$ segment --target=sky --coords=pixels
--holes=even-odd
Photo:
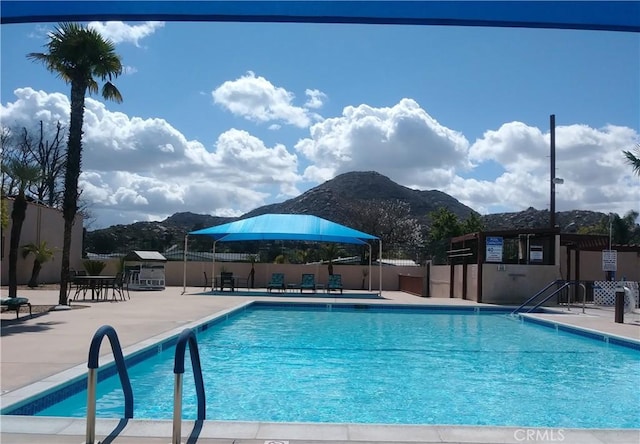
[[[556,175],[565,182],[556,186],[556,211],[589,210],[623,215],[630,210],[640,211],[640,179],[626,162],[622,150],[634,150],[640,141],[640,34],[600,31],[437,26],[264,23],[134,22],[90,22],[90,26],[115,43],[125,70],[114,82],[125,100],[119,104],[95,95],[86,98],[81,183],[82,200],[90,212],[88,230],[140,221],[162,220],[178,211],[236,217],[263,205],[285,201],[348,171],[375,171],[408,188],[443,191],[482,214],[519,211],[532,207],[543,210],[550,207],[550,114],[556,119]],[[0,26],[0,121],[3,126],[35,128],[41,119],[50,131],[58,121],[68,125],[70,87],[41,65],[26,58],[27,53],[42,52],[55,23],[5,24]]]

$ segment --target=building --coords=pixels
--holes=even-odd
[[[61,211],[35,202],[28,202],[25,219],[21,230],[20,246],[32,243],[39,243],[45,240],[48,247],[55,251],[53,260],[44,263],[38,279],[40,283],[59,283],[60,279],[63,241],[64,221]],[[8,284],[8,259],[12,224],[11,217],[14,202],[12,198],[5,198],[6,205],[4,209],[8,215],[8,226],[2,229],[0,240],[1,260],[1,282],[3,286]],[[76,269],[82,269],[83,231],[83,219],[81,215],[77,215],[73,228],[70,261],[70,267]],[[30,255],[25,260],[19,251],[17,273],[18,285],[26,285],[31,276],[34,256]]]

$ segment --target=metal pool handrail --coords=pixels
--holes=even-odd
[[[531,302],[536,299],[552,286],[565,281],[562,280],[555,280],[551,282],[541,290],[535,294],[527,300],[514,310],[511,313],[511,315],[517,314],[519,311]]]
[[[99,352],[102,339],[107,336],[111,344],[116,366],[120,379],[123,391],[125,405],[124,418],[133,418],[133,408],[134,404],[133,393],[122,351],[117,334],[114,328],[108,325],[99,328],[96,332],[91,342],[88,358],[87,397],[87,409],[86,444],[95,444],[96,400],[97,372],[99,364]]]
[[[572,285],[577,285],[581,286],[583,290],[582,299],[582,313],[585,313],[586,301],[586,288],[584,284],[578,281],[570,281],[556,280],[549,284],[543,289],[530,298],[512,312],[511,315],[519,313],[521,309],[540,296],[553,285],[560,283],[564,283],[562,286],[554,291],[532,307],[525,311],[526,314],[538,308],[552,297],[564,289]],[[568,296],[567,303],[567,308],[570,312],[570,301]]]
[[[564,285],[555,291],[536,305],[529,309],[527,313],[531,311],[536,309],[553,296],[561,291],[566,288],[572,285],[577,285],[581,286],[583,290],[582,299],[582,313],[585,313],[586,303],[586,286],[582,283],[578,281],[567,281]],[[568,295],[567,300],[567,310],[570,311],[570,299]]]
[[[199,354],[196,337],[191,328],[186,328],[180,335],[177,342],[174,363],[174,399],[172,444],[181,444],[182,401],[182,385],[184,370],[185,349],[188,341],[194,377],[198,405],[197,408],[197,420],[204,420],[206,415],[206,409],[204,385]]]

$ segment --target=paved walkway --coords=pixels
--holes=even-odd
[[[39,314],[31,319],[22,311],[19,320],[15,321],[15,313],[2,313],[1,374],[2,406],[9,405],[24,395],[40,392],[43,382],[56,380],[61,372],[85,368],[90,341],[98,327],[107,324],[115,328],[124,349],[171,330],[181,329],[188,324],[255,299],[265,300],[339,302],[339,298],[288,297],[200,296],[201,288],[190,288],[182,295],[182,288],[172,287],[160,292],[131,292],[131,300],[124,302],[100,302],[80,301],[72,303],[83,308]],[[194,427],[194,422],[184,421],[182,438],[188,442],[249,444],[273,442],[306,443],[484,443],[516,443],[560,440],[564,443],[639,443],[640,430],[599,431],[595,430],[541,430],[498,427],[388,426],[344,424],[303,424],[239,423],[207,421],[200,427]],[[4,443],[84,443],[85,419],[20,417],[2,416],[0,439]],[[130,443],[169,443],[172,432],[171,421],[152,421],[130,420],[126,425],[114,420],[98,420],[97,432],[99,437],[109,436],[104,442]],[[625,324],[614,324],[612,310],[589,308],[584,315],[579,308],[573,306],[571,313],[539,316],[610,334],[640,340],[640,315],[628,315]],[[385,304],[389,303],[475,305],[475,303],[456,299],[421,298],[399,292],[384,292],[385,300],[362,300],[368,304]],[[58,299],[57,290],[24,290],[18,295],[29,298],[33,305],[55,305]],[[106,341],[100,351],[106,355],[112,351]],[[6,287],[1,290],[6,297]]]

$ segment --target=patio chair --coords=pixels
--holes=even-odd
[[[246,287],[248,291],[250,288],[250,275],[245,278],[246,277],[234,277],[235,281],[235,286],[238,288],[244,288]]]
[[[316,291],[315,275],[313,274],[302,274],[302,279],[299,289],[300,287],[300,293],[302,293],[305,289],[309,290],[313,293],[317,292]]]
[[[272,273],[272,276],[270,281],[267,285],[267,291],[270,292],[274,289],[277,289],[283,292],[285,291],[285,284],[284,273]]]
[[[331,291],[338,291],[338,289],[342,295],[343,289],[341,278],[341,274],[332,274],[334,275],[329,275],[329,278],[327,283],[326,292],[328,293]]]
[[[129,284],[130,272],[122,273],[122,272],[117,273],[112,285],[113,293],[113,299],[116,300],[116,294],[119,294],[120,300],[125,301],[125,291],[126,293],[126,298],[130,300],[129,288]]]
[[[222,272],[220,276],[220,291],[224,291],[225,286],[227,286],[233,293],[235,290],[235,279],[232,272]]]

